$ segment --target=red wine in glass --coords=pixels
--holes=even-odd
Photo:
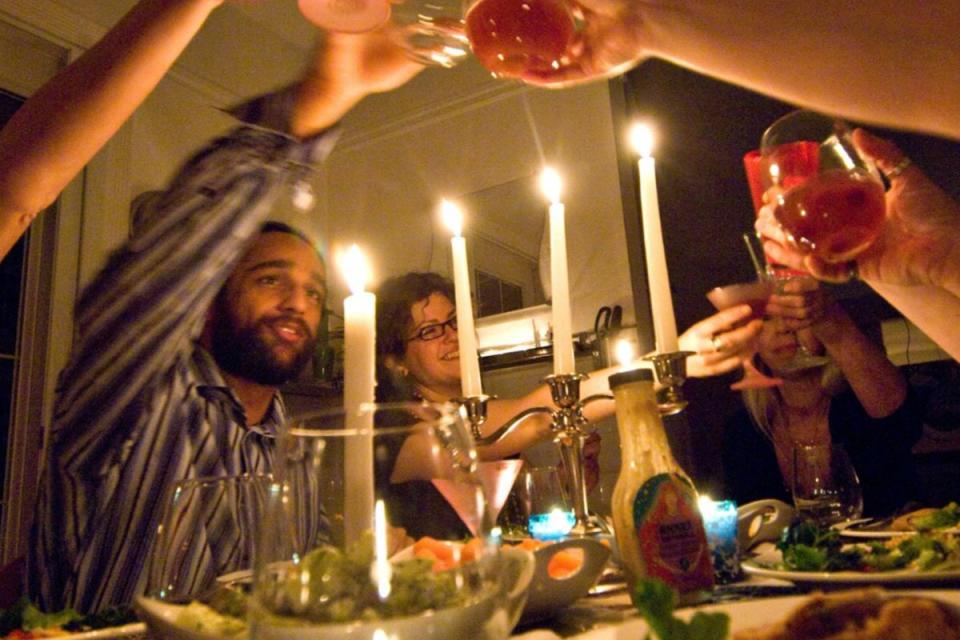
[[[517,77],[528,71],[546,71],[561,65],[561,59],[572,42],[575,32],[574,19],[564,0],[476,0],[468,10],[466,16],[466,31],[473,53],[482,65],[499,77]]]
[[[789,241],[797,250],[816,256],[827,263],[843,263],[851,260],[868,248],[880,234],[885,218],[884,190],[876,169],[862,157],[851,139],[849,130],[844,123],[811,111],[799,110],[786,115],[775,122],[764,132],[760,147],[762,158],[760,166],[764,190],[773,188],[778,206],[775,214]]]
[[[853,259],[871,245],[880,233],[885,217],[884,188],[870,176],[840,170],[818,174],[786,192],[776,212],[776,217],[788,235],[788,239],[803,251],[814,254],[828,263],[842,263]]]

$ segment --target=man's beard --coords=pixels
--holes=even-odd
[[[278,318],[262,319],[251,325],[244,327],[237,327],[225,305],[219,305],[213,320],[211,347],[211,352],[218,365],[230,374],[267,386],[279,386],[295,378],[304,368],[312,356],[316,342],[316,335],[308,331],[306,340],[301,348],[292,359],[286,360],[278,358],[274,353],[272,344],[265,340],[262,329]]]

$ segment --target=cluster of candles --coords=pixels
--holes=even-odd
[[[372,412],[361,412],[362,405],[374,402],[375,374],[375,295],[364,290],[368,277],[366,262],[359,248],[355,244],[341,257],[340,267],[352,293],[344,299],[344,403],[348,427],[362,432],[372,430]],[[661,228],[654,161],[652,155],[653,137],[649,127],[638,125],[631,131],[631,139],[639,155],[639,181],[646,264],[656,347],[659,353],[677,352],[677,335]],[[562,180],[555,170],[548,168],[541,173],[541,188],[549,203],[549,212],[553,369],[554,375],[575,374],[575,367],[566,244],[565,207],[561,200]],[[462,396],[467,397],[482,396],[482,391],[477,340],[474,326],[470,280],[465,240],[462,234],[463,217],[458,207],[450,201],[442,201],[441,211],[444,221],[452,232],[451,245],[457,316]],[[346,522],[372,522],[373,504],[372,450],[359,444],[347,452],[349,469],[370,471],[357,473],[356,482],[349,484],[352,496],[346,503],[355,511],[347,515]]]

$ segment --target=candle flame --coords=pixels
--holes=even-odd
[[[652,129],[648,126],[644,124],[637,124],[632,127],[630,134],[630,138],[631,144],[635,150],[640,156],[645,158],[651,156],[654,144],[654,135]]]
[[[381,599],[386,599],[391,591],[392,568],[389,560],[387,538],[387,523],[384,500],[380,499],[375,502],[374,519],[374,562],[371,568],[371,577],[377,586],[378,594]]]
[[[441,213],[444,223],[451,231],[455,237],[459,237],[462,233],[463,217],[462,213],[458,206],[451,202],[444,199],[441,203]]]
[[[562,181],[559,175],[554,169],[547,167],[542,172],[540,178],[540,185],[543,192],[550,202],[555,204],[559,202],[562,188]]]
[[[617,361],[621,367],[626,367],[635,359],[635,351],[632,342],[626,339],[619,339],[615,345],[615,356]]]
[[[341,254],[338,261],[340,269],[352,294],[363,293],[366,282],[370,279],[369,267],[362,252],[356,244],[352,244],[347,251]]]

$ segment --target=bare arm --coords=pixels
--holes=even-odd
[[[741,326],[737,325],[749,317],[751,310],[747,304],[726,309],[694,324],[679,337],[680,349],[695,352],[687,358],[688,374],[693,377],[706,377],[726,373],[739,367],[745,358],[752,356],[756,339],[762,327],[761,321],[755,320]],[[523,424],[496,444],[480,449],[483,459],[495,459],[516,453],[531,445],[550,437],[550,417],[546,414],[535,414],[525,420]],[[538,385],[533,391],[519,398],[491,400],[488,404],[488,418],[482,429],[486,435],[491,433],[520,413],[534,407],[555,408],[549,388],[545,385]],[[609,377],[625,367],[609,367],[591,372],[580,384],[580,397],[585,398],[593,395],[610,394]],[[613,415],[616,406],[612,400],[603,399],[591,402],[583,409],[584,417],[591,423]],[[626,368],[638,367],[653,368],[650,362],[638,359]],[[714,335],[723,349],[715,350]]]
[[[0,133],[0,258],[6,255],[38,213],[50,205],[64,188],[123,124],[153,89],[222,0],[142,0],[91,49],[47,83],[23,105]]]
[[[842,3],[820,0],[790,3],[750,0],[733,3],[722,0],[578,0],[587,11],[584,37],[574,50],[570,64],[556,71],[530,75],[524,80],[555,87],[614,74],[640,59],[653,56],[669,60],[687,68],[807,107],[874,123],[960,138],[960,87],[953,72],[960,64],[960,5],[950,0],[936,0],[921,5],[893,0],[879,0],[869,3]]]
[[[808,332],[821,344],[842,372],[867,414],[874,418],[889,416],[903,404],[907,391],[906,380],[884,351],[863,333],[840,305],[827,294],[813,278],[802,278],[785,283],[783,294],[772,296],[767,313],[781,318],[788,328],[802,334]]]

